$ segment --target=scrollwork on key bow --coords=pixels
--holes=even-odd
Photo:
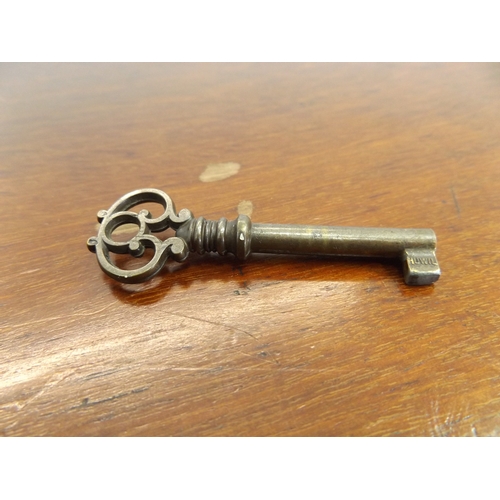
[[[185,260],[189,253],[189,248],[184,239],[176,236],[163,241],[150,233],[163,231],[169,228],[177,229],[186,222],[192,219],[193,215],[188,209],[182,209],[177,215],[172,199],[165,193],[156,189],[142,189],[127,194],[114,203],[109,210],[102,210],[98,212],[97,217],[101,225],[97,236],[89,238],[87,242],[88,249],[96,253],[99,265],[106,274],[119,281],[126,283],[139,283],[151,278],[159,272],[169,257],[179,262]],[[125,270],[120,268],[111,260],[110,253],[123,254],[129,254],[135,257],[142,256],[146,248],[154,249],[154,255],[148,263],[138,269],[132,270]],[[134,224],[139,227],[137,234],[126,242],[120,242],[113,240],[111,233],[124,224]],[[165,210],[159,217],[153,218],[147,210],[142,210],[137,213],[129,210],[133,207],[146,202],[160,203]]]

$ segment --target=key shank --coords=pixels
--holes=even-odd
[[[436,246],[436,235],[432,229],[410,229],[354,227],[317,226],[270,224],[252,224],[251,252],[258,253],[326,255],[361,257],[397,258],[402,259],[405,283],[409,285],[425,285],[433,283],[439,279],[440,271],[435,252]]]

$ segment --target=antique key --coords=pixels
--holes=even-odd
[[[100,210],[97,215],[101,225],[97,236],[87,239],[88,249],[96,253],[98,262],[103,271],[112,278],[125,283],[138,283],[150,279],[160,271],[168,257],[180,262],[186,259],[190,251],[202,254],[206,252],[217,252],[221,255],[231,253],[243,261],[252,253],[298,254],[366,257],[383,257],[399,259],[403,262],[404,280],[407,285],[429,285],[438,280],[441,274],[436,255],[436,235],[432,229],[409,229],[263,224],[252,223],[248,216],[240,215],[233,221],[222,218],[218,221],[211,221],[201,217],[195,218],[189,210],[183,209],[177,214],[173,202],[167,194],[157,189],[140,189],[127,194],[114,203],[109,210]],[[110,259],[110,252],[120,254],[130,254],[135,257],[142,256],[146,248],[154,249],[154,255],[148,263],[138,269],[126,270],[120,268]],[[112,233],[123,224],[136,224],[139,232],[126,242],[113,241]],[[163,205],[164,213],[155,219],[146,209],[136,213],[128,209],[145,202],[155,202]],[[164,231],[169,228],[175,229],[175,236],[162,241],[151,233]]]

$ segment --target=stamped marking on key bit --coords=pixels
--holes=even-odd
[[[218,221],[207,220],[203,217],[195,218],[189,210],[183,209],[177,213],[173,202],[167,194],[157,189],[142,189],[127,194],[114,203],[109,210],[100,210],[97,215],[100,226],[97,236],[87,239],[88,249],[96,253],[98,262],[103,271],[112,278],[125,283],[138,283],[150,279],[160,271],[169,257],[180,262],[186,259],[190,252],[216,252],[223,256],[230,252],[243,261],[252,253],[299,254],[363,257],[383,257],[399,259],[403,262],[404,282],[409,285],[429,285],[438,280],[441,273],[435,252],[436,248],[436,234],[430,229],[409,229],[263,224],[252,223],[248,216],[240,215],[232,221],[222,218]],[[129,254],[136,258],[142,256],[146,248],[154,249],[154,255],[148,263],[138,269],[127,270],[117,267],[110,257],[110,253]],[[138,227],[137,234],[127,241],[113,241],[113,232],[125,224],[132,224]],[[147,202],[155,202],[163,205],[164,213],[155,219],[146,209],[137,213],[129,210],[135,206]],[[162,241],[151,233],[175,229],[175,236]]]

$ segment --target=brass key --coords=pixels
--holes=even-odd
[[[183,209],[177,214],[173,202],[167,194],[157,189],[144,189],[134,191],[122,197],[108,210],[98,211],[98,220],[101,224],[98,235],[87,240],[88,249],[96,253],[99,265],[106,274],[120,282],[137,283],[148,280],[159,272],[169,256],[179,262],[185,260],[191,250],[200,254],[207,252],[217,252],[221,255],[231,253],[243,261],[252,253],[298,254],[367,257],[382,257],[402,259],[405,283],[409,285],[429,285],[438,280],[441,274],[436,255],[436,235],[432,229],[409,229],[263,224],[252,223],[246,215],[240,215],[232,221],[222,218],[218,221],[211,221],[201,217],[195,218],[189,210]],[[148,263],[138,269],[126,270],[117,267],[110,258],[110,253],[127,254],[137,257],[143,256],[145,248],[152,248],[155,254]],[[135,224],[138,228],[138,233],[125,243],[112,240],[112,232],[124,224]],[[163,205],[164,213],[154,219],[146,209],[136,213],[128,209],[145,202],[155,202]],[[175,229],[175,236],[162,241],[151,233],[164,231],[169,228]]]

